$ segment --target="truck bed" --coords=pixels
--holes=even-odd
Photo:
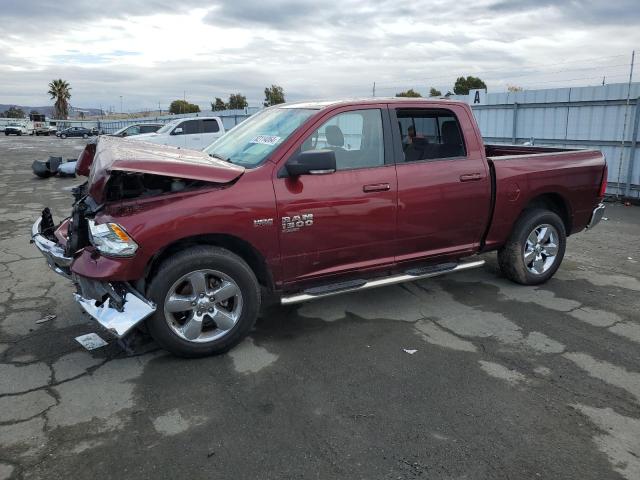
[[[503,245],[520,213],[533,199],[542,198],[555,204],[564,215],[568,225],[567,234],[575,233],[584,229],[596,204],[603,175],[606,175],[605,162],[602,153],[596,150],[572,149],[512,145],[486,145],[485,149],[492,177],[494,197],[493,201],[494,209],[486,239],[486,248]]]
[[[572,149],[548,147],[517,145],[505,145],[485,144],[485,152],[486,156],[491,158],[512,156],[531,155],[553,153],[570,152],[581,151],[577,149]]]

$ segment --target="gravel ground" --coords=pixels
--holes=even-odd
[[[485,268],[436,279],[341,296],[292,307],[271,307],[264,312],[250,338],[227,355],[199,360],[181,360],[168,355],[148,340],[127,355],[112,339],[108,346],[87,353],[73,338],[94,331],[108,339],[72,301],[70,284],[50,271],[29,240],[29,228],[45,204],[60,216],[69,211],[71,189],[79,179],[35,179],[30,170],[31,161],[52,155],[78,156],[84,141],[4,136],[0,138],[1,187],[0,222],[0,478],[172,478],[505,479],[640,479],[640,208],[610,205],[598,229],[569,238],[566,260],[554,279],[539,288],[517,286],[499,277],[493,255],[488,255]],[[53,321],[36,323],[47,314],[57,315]]]

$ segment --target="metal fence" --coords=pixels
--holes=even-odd
[[[639,140],[640,106],[640,83],[632,83],[629,90],[629,84],[613,84],[604,86],[565,88],[487,94],[481,104],[473,104],[474,96],[454,96],[450,98],[470,103],[484,139],[488,143],[519,143],[532,142],[536,145],[600,149],[606,156],[609,168],[609,183],[607,193],[640,198],[640,150],[637,146]],[[631,100],[627,106],[627,92]]]
[[[102,133],[109,134],[129,125],[141,123],[167,123],[179,118],[216,116],[220,117],[226,130],[229,130],[261,109],[258,107],[249,107],[245,109],[235,110],[228,110],[212,112],[203,112],[188,114],[153,116],[112,120],[50,120],[50,122],[54,122],[59,130],[69,127],[76,126],[80,126],[91,129],[96,128]]]

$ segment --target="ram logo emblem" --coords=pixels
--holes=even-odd
[[[297,231],[304,227],[309,227],[313,225],[314,221],[313,214],[307,213],[299,215],[289,216],[282,217],[282,232],[292,232]]]

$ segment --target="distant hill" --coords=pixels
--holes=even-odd
[[[0,112],[4,112],[10,108],[14,106],[23,110],[27,115],[33,110],[35,110],[42,114],[43,114],[50,118],[53,116],[53,112],[54,110],[53,106],[44,106],[36,107],[20,105],[10,104],[0,104]],[[80,111],[84,112],[86,116],[100,115],[102,110],[95,108],[82,108],[72,107],[70,112],[70,116],[77,117]]]

